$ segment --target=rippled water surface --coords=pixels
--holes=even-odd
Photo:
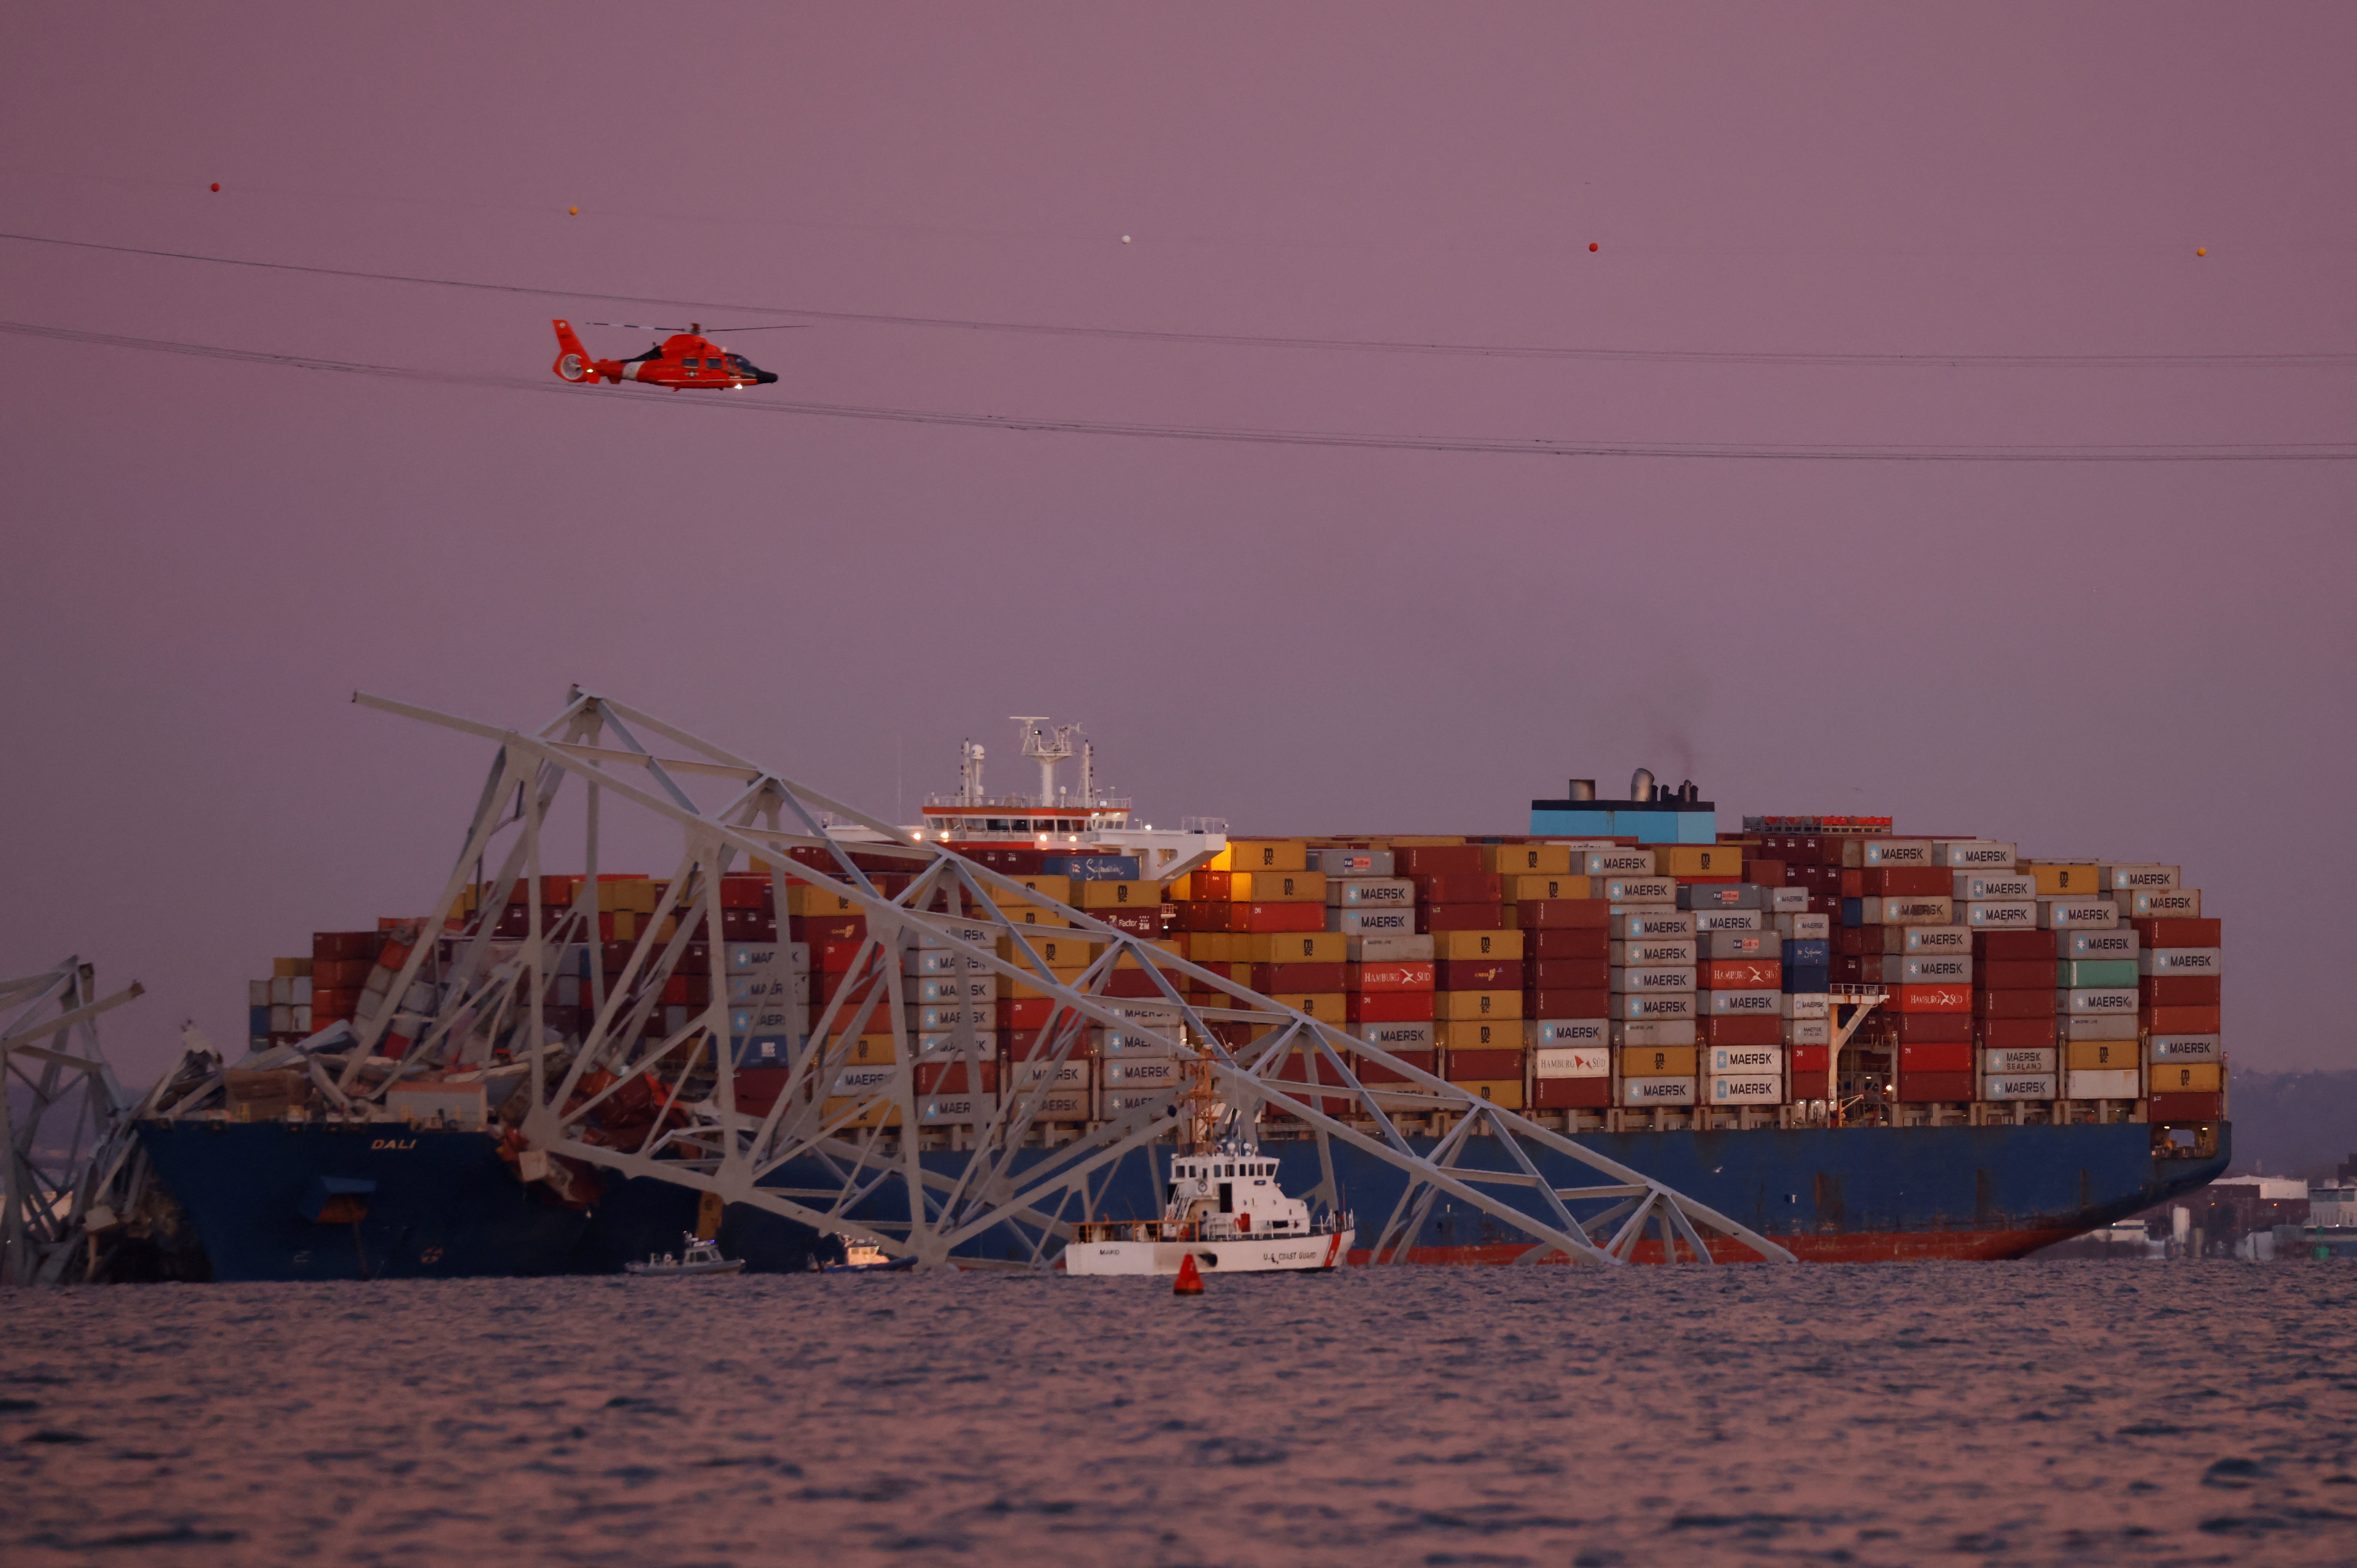
[[[1215,1280],[1203,1300],[1174,1299],[1158,1282],[914,1276],[249,1286],[124,1286],[0,1295],[0,1558],[21,1568],[47,1563],[1640,1563],[1770,1560],[2171,1563],[2357,1561],[2356,1263],[2061,1263],[1590,1271],[1409,1269],[1311,1277]]]

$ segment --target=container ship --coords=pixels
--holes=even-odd
[[[905,1186],[847,1187],[823,1155],[766,1171],[765,1189],[841,1194],[817,1223],[532,1146],[526,1041],[539,1029],[548,1073],[618,1008],[701,1069],[584,1079],[570,1103],[593,1143],[695,1156],[673,1128],[727,1076],[729,1114],[770,1114],[803,1054],[824,1048],[845,1135],[957,1183],[974,1160],[974,1130],[1020,1089],[1028,1122],[1003,1173],[1017,1177],[1170,1089],[1187,1054],[1140,985],[1136,1029],[1057,1030],[1056,1002],[1017,980],[935,977],[918,950],[880,979],[863,972],[866,921],[830,878],[894,897],[912,879],[899,845],[941,846],[1029,889],[1042,961],[1077,978],[1103,944],[1058,935],[1069,908],[1343,1032],[1371,1054],[1351,1065],[1368,1090],[1424,1071],[1727,1215],[1803,1260],[2010,1259],[2110,1223],[2216,1178],[2231,1160],[2221,1018],[2222,931],[2174,864],[2031,857],[1980,833],[1900,834],[1889,818],[1759,816],[1722,832],[1714,803],[1640,770],[1621,800],[1575,779],[1563,798],[1532,800],[1527,834],[1241,836],[1207,819],[1156,831],[1098,784],[1078,728],[1024,720],[1023,753],[1041,768],[1037,794],[988,795],[980,746],[962,746],[960,787],[895,833],[837,824],[782,853],[809,876],[482,875],[457,888],[444,915],[327,933],[251,984],[249,1049],[237,1068],[193,1054],[138,1133],[219,1280],[611,1273],[695,1229],[759,1272],[805,1270],[839,1252],[845,1227],[907,1227]],[[1247,1131],[1286,1192],[1322,1187],[1331,1208],[1378,1216],[1406,1196],[1411,1175],[1271,1105]],[[899,986],[932,1028],[943,1001],[961,1020],[957,1059],[920,1058],[908,1109],[861,1099],[902,1047],[846,1003],[864,986]],[[1509,1263],[1534,1244],[1495,1213],[1444,1198],[1419,1208],[1382,1261]],[[1178,1144],[1145,1144],[1079,1194],[1087,1221],[1159,1214]],[[1400,1117],[1406,1145],[1508,1182],[1516,1151]],[[537,938],[555,958],[528,1002],[491,1002],[479,976]],[[1049,1266],[1038,1238],[996,1225],[960,1240],[954,1262]],[[1543,1148],[1532,1186],[1576,1184],[1585,1167]],[[364,1058],[393,1075],[371,1101],[345,1094]],[[658,944],[676,961],[651,985],[633,967]],[[1305,1097],[1329,1080],[1313,1062],[1282,1076]],[[438,1042],[440,1066],[406,1075],[401,1063]],[[1079,758],[1081,789],[1058,789],[1057,765]],[[1377,1226],[1363,1226],[1352,1263],[1369,1262]],[[1631,1256],[1675,1256],[1668,1231]],[[543,911],[571,912],[552,938]]]

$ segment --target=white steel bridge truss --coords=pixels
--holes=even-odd
[[[1792,1255],[1729,1218],[1538,1123],[942,847],[905,842],[899,830],[632,707],[576,688],[562,713],[534,733],[500,728],[361,693],[355,702],[494,742],[499,747],[462,850],[402,969],[337,1074],[313,1070],[336,1110],[359,1114],[408,1076],[482,1068],[495,1036],[514,1029],[528,1100],[518,1125],[533,1154],[656,1179],[875,1244],[921,1267],[976,1266],[971,1247],[990,1231],[1022,1237],[1026,1267],[1049,1266],[1117,1161],[1170,1139],[1190,1114],[1196,1134],[1249,1139],[1265,1112],[1283,1112],[1315,1143],[1322,1181],[1308,1193],[1313,1208],[1338,1208],[1332,1147],[1345,1144],[1403,1172],[1405,1187],[1380,1229],[1361,1230],[1376,1261],[1404,1261],[1437,1202],[1463,1205],[1534,1243],[1516,1261],[1628,1262],[1650,1228],[1668,1256],[1713,1261],[1706,1233],[1772,1262]],[[1087,1028],[1137,1030],[1121,1010],[1159,1006],[1179,1021],[1189,1085],[1150,1093],[1051,1147],[1032,1139],[1050,1082],[1010,1072],[985,1118],[920,1136],[919,1067],[963,1063],[966,1088],[978,1088],[987,1051],[963,1005],[946,1047],[923,1057],[900,982],[908,953],[952,953],[960,974],[996,975],[1052,999],[1053,1064],[1083,1053]],[[722,939],[721,875],[757,863],[767,866],[782,946],[791,886],[812,885],[847,899],[866,920],[852,974],[875,983],[844,985],[814,1015],[781,1091],[759,1115],[737,1106]],[[611,800],[669,821],[683,841],[665,901],[681,914],[667,940],[650,919],[611,983],[590,963],[582,995],[587,1024],[576,1047],[554,1040],[544,1023],[553,961],[567,942],[597,941],[600,813]],[[543,905],[545,818],[566,781],[586,790],[585,876],[570,907]],[[699,928],[708,934],[710,1000],[677,1029],[646,1032],[660,995]],[[593,1114],[626,1085],[660,1085],[661,1113],[633,1147],[597,1133]],[[880,1012],[895,1043],[889,1075],[860,1094],[831,1093],[857,1038],[877,1033]],[[492,865],[475,929],[431,986],[417,986],[447,918],[462,912],[478,867]],[[1067,939],[1097,948],[1082,976],[1067,983],[1041,955],[1041,943]],[[852,853],[902,861],[915,880],[889,897],[852,861]],[[494,923],[522,878],[527,927],[521,940],[493,940]],[[929,1134],[969,1152],[955,1175],[927,1168],[919,1156]],[[1558,1187],[1541,1172],[1547,1153],[1595,1172],[1580,1185]],[[1108,993],[1114,974],[1151,975],[1152,997]],[[869,828],[882,842],[846,843],[827,833],[828,822]],[[904,1202],[906,1219],[875,1219],[880,1196]],[[826,871],[785,857],[792,848],[823,852]],[[1380,1063],[1397,1081],[1362,1082],[1361,1062]],[[1223,1044],[1213,1025],[1243,1025],[1244,1044]],[[1413,1146],[1405,1122],[1438,1136],[1427,1151]],[[377,1051],[394,1034],[410,1041],[396,1061]],[[1043,911],[1070,924],[1030,924]]]

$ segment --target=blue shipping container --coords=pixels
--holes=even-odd
[[[1828,939],[1787,939],[1782,945],[1783,961],[1787,966],[1815,967],[1830,967],[1831,944]]]
[[[1139,879],[1139,858],[1134,855],[1049,854],[1042,859],[1041,875],[1067,876],[1079,881],[1132,881]]]
[[[1783,967],[1781,990],[1794,994],[1821,993],[1828,991],[1830,981],[1830,967],[1825,965],[1797,966],[1788,963]]]

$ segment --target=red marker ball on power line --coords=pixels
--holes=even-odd
[[[1599,247],[1598,243],[1592,242],[1588,248],[1592,253],[1598,251]]]
[[[210,186],[210,191],[217,193],[221,190],[221,185],[217,182],[213,182]]]

